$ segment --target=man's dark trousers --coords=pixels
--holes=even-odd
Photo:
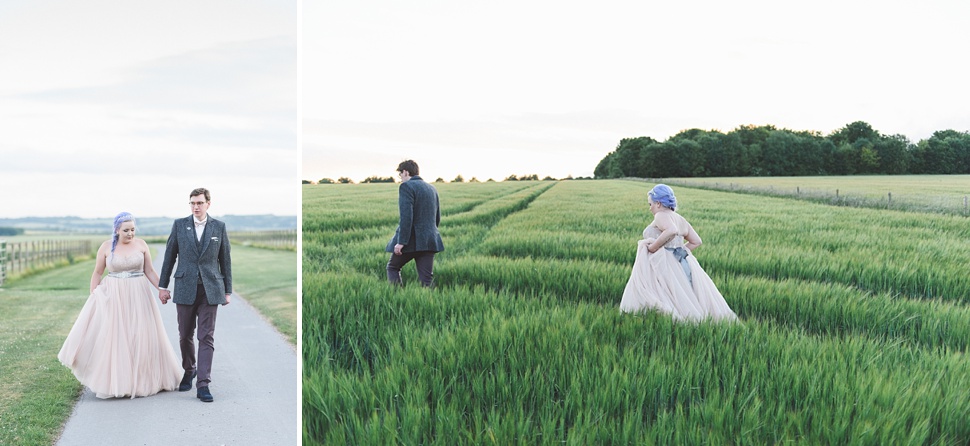
[[[197,288],[197,297],[193,305],[176,304],[177,310],[180,349],[183,362],[183,369],[187,371],[197,370],[197,378],[196,387],[208,386],[211,378],[211,368],[214,351],[214,334],[217,312],[219,305],[212,305],[208,304],[203,284],[199,284]],[[193,337],[198,327],[198,361],[196,361],[196,351]]]
[[[401,270],[409,261],[414,260],[418,271],[419,279],[423,286],[430,287],[433,285],[433,267],[435,251],[418,251],[416,252],[405,252],[401,255],[392,254],[387,265],[387,275],[389,282],[396,284],[402,284],[401,274]]]

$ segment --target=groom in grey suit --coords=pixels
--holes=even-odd
[[[440,211],[438,194],[435,188],[420,177],[417,163],[411,159],[400,163],[397,169],[402,182],[399,187],[399,225],[394,236],[387,245],[385,250],[392,253],[387,266],[387,276],[390,283],[400,285],[402,284],[400,272],[404,265],[414,259],[420,280],[424,287],[433,287],[433,266],[435,253],[445,250],[438,229],[440,221]]]
[[[175,221],[167,241],[159,283],[159,297],[164,305],[172,297],[172,293],[167,289],[176,263],[174,297],[177,311],[180,347],[185,373],[179,387],[179,391],[189,391],[192,386],[192,379],[197,376],[197,397],[204,402],[212,402],[213,398],[209,390],[211,367],[214,350],[214,333],[218,306],[230,304],[232,285],[230,243],[225,224],[206,214],[210,204],[210,192],[204,188],[197,188],[190,193],[190,204],[193,215]],[[193,336],[198,327],[198,362]]]

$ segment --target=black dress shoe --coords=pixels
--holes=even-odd
[[[201,399],[201,401],[206,402],[213,402],[213,397],[209,391],[208,386],[205,386],[197,388],[197,398]]]
[[[192,380],[196,377],[197,373],[196,371],[186,371],[180,383],[178,390],[183,392],[192,389]]]

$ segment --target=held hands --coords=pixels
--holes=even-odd
[[[171,300],[171,294],[169,290],[161,289],[159,291],[159,298],[163,304],[167,304],[168,301]],[[231,300],[231,295],[226,293],[225,297],[226,302],[222,305],[228,305]]]

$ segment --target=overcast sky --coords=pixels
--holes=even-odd
[[[498,0],[487,2],[445,0],[365,1],[305,2],[302,11],[302,77],[303,149],[302,180],[348,177],[358,181],[372,175],[391,176],[400,160],[415,158],[426,177],[503,179],[509,175],[591,176],[596,164],[625,137],[649,136],[662,141],[686,128],[727,131],[748,124],[830,133],[854,121],[865,121],[884,134],[903,134],[915,142],[943,129],[970,130],[970,67],[965,56],[970,38],[970,1],[877,1],[823,0],[796,3],[764,0],[649,1]]]
[[[204,0],[132,1],[4,0],[0,3],[0,217],[51,216],[111,217],[123,210],[139,216],[189,216],[188,193],[196,187],[208,187],[212,193],[211,215],[256,214],[297,215],[300,209],[297,134],[297,0]]]

